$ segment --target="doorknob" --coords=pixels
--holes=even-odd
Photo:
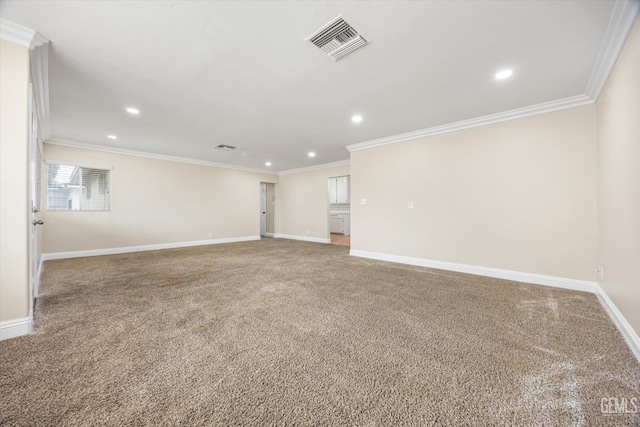
[[[42,225],[45,223],[41,220],[35,220],[35,218],[32,222],[32,223],[34,226],[38,225]]]

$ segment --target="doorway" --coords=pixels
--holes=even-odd
[[[329,202],[329,218],[330,240],[332,244],[350,246],[350,176],[341,176],[339,177],[333,177],[328,179]]]
[[[266,183],[261,183],[260,186],[260,235],[265,237],[266,233],[266,217],[267,211],[266,213],[267,206],[266,197],[267,199],[266,190]]]
[[[270,183],[260,182],[260,236],[267,237],[274,237],[275,233],[275,183]]]

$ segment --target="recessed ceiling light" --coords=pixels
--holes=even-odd
[[[271,162],[267,161],[266,163],[265,161],[265,166],[270,166],[273,164]]]
[[[354,115],[352,118],[352,122],[357,123],[358,123],[362,122],[363,118],[361,115]]]
[[[133,115],[138,115],[140,113],[139,109],[133,107],[129,107],[125,109],[127,112]]]
[[[497,73],[496,72],[495,78],[499,80],[505,79],[513,75],[513,70],[509,69],[504,69],[506,70],[502,70]]]
[[[117,136],[112,134],[108,135],[107,134],[107,138],[114,140],[118,139],[117,138]]]
[[[316,156],[315,152],[310,152],[309,151],[308,156],[312,158]]]

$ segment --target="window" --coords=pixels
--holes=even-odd
[[[47,210],[55,210],[110,211],[110,170],[49,163],[47,167]]]

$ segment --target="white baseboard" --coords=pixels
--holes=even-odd
[[[627,342],[631,350],[640,362],[640,338],[637,332],[632,328],[630,324],[601,287],[597,284],[596,294],[601,303],[616,325]]]
[[[276,234],[275,237],[294,240],[304,241],[318,243],[322,243],[327,244],[331,243],[331,239],[302,236],[294,235],[280,234]]]
[[[260,240],[260,235],[256,236],[250,236],[226,238],[170,243],[111,248],[51,253],[42,254],[43,261],[61,259],[107,255],[146,251],[178,248],[207,245],[249,241]]]
[[[273,233],[267,232],[266,231],[264,235],[267,237],[275,237],[277,236]]]
[[[45,255],[41,254],[37,272],[36,285],[34,291],[35,291],[33,297],[34,299],[37,298],[39,294],[40,282],[42,275],[44,264],[44,256]]]
[[[23,318],[2,322],[0,322],[0,340],[3,340],[17,337],[28,334],[32,331],[32,320],[29,316],[24,318]]]
[[[636,358],[640,361],[640,338],[635,330],[631,326],[604,291],[597,283],[593,282],[550,276],[470,265],[439,261],[355,250],[351,250],[349,255],[366,258],[452,271],[491,277],[515,281],[594,293],[620,331]]]
[[[349,255],[360,257],[379,260],[439,269],[491,277],[515,281],[542,285],[595,293],[598,285],[594,282],[522,272],[455,263],[418,258],[355,250],[351,250]]]

